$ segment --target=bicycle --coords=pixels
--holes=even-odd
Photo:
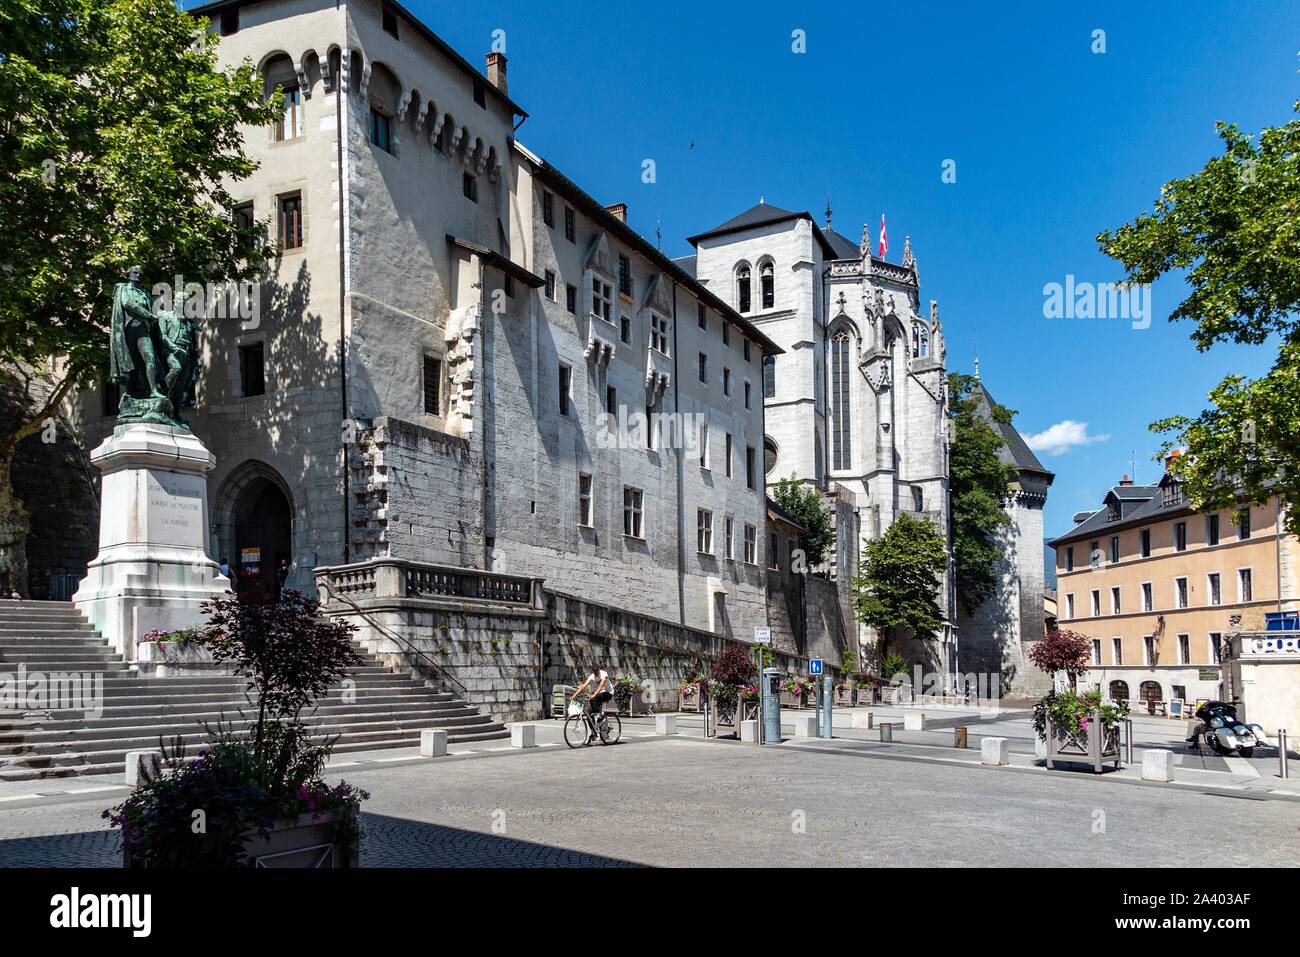
[[[615,744],[621,739],[621,721],[618,715],[602,711],[603,720],[598,727],[588,707],[576,701],[570,701],[564,728],[565,743],[571,748],[584,747],[592,742],[593,738],[598,737],[603,744]]]

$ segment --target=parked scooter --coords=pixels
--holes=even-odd
[[[1196,747],[1196,734],[1203,734],[1206,742],[1215,753],[1223,755],[1234,753],[1242,757],[1251,757],[1256,746],[1268,746],[1269,743],[1261,724],[1246,724],[1239,720],[1234,706],[1225,702],[1211,701],[1197,709],[1195,716],[1202,726],[1193,735],[1192,744]]]

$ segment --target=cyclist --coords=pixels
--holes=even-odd
[[[594,688],[588,696],[589,705],[594,727],[599,727],[606,721],[603,711],[603,707],[606,702],[612,699],[612,678],[598,664],[593,663],[590,673],[571,696],[571,700],[576,700],[581,692],[590,685]],[[589,734],[588,744],[595,740],[595,734]]]

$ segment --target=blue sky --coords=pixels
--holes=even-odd
[[[1159,477],[1148,422],[1170,413],[1200,411],[1208,391],[1228,372],[1260,375],[1272,361],[1266,349],[1224,346],[1199,355],[1188,340],[1189,326],[1165,321],[1185,289],[1179,279],[1163,280],[1153,290],[1151,327],[1135,330],[1127,320],[1045,319],[1043,286],[1071,275],[1096,284],[1120,278],[1117,265],[1098,252],[1095,235],[1149,209],[1163,182],[1199,169],[1218,150],[1214,121],[1231,120],[1250,131],[1287,121],[1300,91],[1300,2],[1021,2],[600,4],[549,2],[451,3],[409,0],[407,7],[479,66],[495,29],[505,29],[511,96],[531,113],[519,136],[605,203],[628,202],[632,225],[651,238],[660,224],[667,253],[689,253],[685,237],[725,220],[759,200],[820,215],[830,192],[836,229],[853,239],[885,213],[895,262],[909,233],[921,267],[923,300],[938,298],[948,339],[948,367],[969,372],[978,347],[984,381],[997,400],[1019,411],[1015,424],[1026,437],[1066,422],[1085,423],[1089,442],[1040,457],[1058,474],[1047,505],[1046,532],[1058,535],[1136,460],[1139,481]],[[656,160],[657,183],[640,182],[645,158]],[[956,160],[956,183],[940,181],[945,159]],[[795,29],[806,31],[807,53],[790,50]],[[1106,53],[1091,52],[1096,29],[1105,30]]]

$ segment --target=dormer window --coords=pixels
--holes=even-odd
[[[1121,517],[1121,504],[1117,501],[1112,501],[1107,506],[1108,510],[1107,517],[1108,522],[1113,522],[1118,521]]]
[[[1162,500],[1164,507],[1169,507],[1181,504],[1186,500],[1182,482],[1178,480],[1174,480],[1166,484],[1163,491]]]

